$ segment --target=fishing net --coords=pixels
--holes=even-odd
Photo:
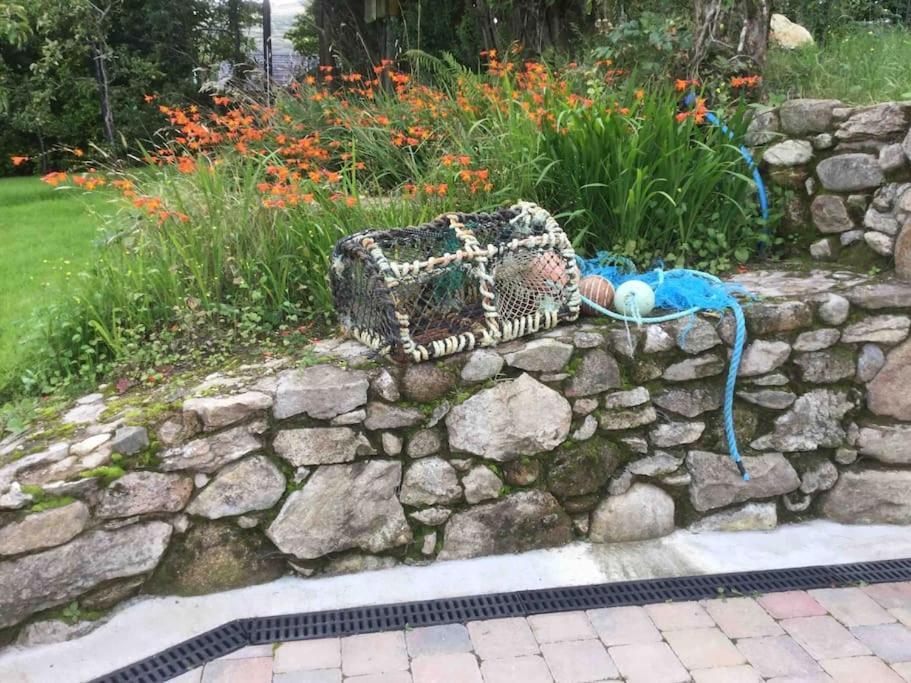
[[[339,320],[344,332],[379,351],[401,360],[421,361],[520,337],[578,318],[580,303],[578,288],[579,273],[572,245],[553,217],[535,204],[521,203],[494,213],[450,213],[421,226],[385,231],[364,231],[338,241],[332,256],[331,283]]]

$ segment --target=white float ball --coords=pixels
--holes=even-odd
[[[620,285],[616,290],[613,301],[614,310],[623,315],[631,317],[646,317],[655,307],[655,293],[647,283],[637,280],[629,280]]]

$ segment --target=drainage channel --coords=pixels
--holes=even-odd
[[[235,620],[105,676],[95,679],[92,683],[157,683],[168,680],[248,645],[349,635],[506,617],[520,617],[544,613],[703,599],[842,586],[863,583],[879,583],[911,580],[911,558],[847,564],[618,582],[585,586],[543,589],[424,601]]]

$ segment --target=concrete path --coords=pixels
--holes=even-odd
[[[763,596],[601,609],[474,622],[354,636],[249,647],[175,679],[181,683],[541,683],[578,683],[622,680],[631,683],[756,683],[767,681],[778,683],[907,683],[911,678],[911,582],[870,586],[778,593]]]
[[[787,525],[768,532],[711,533],[695,534],[682,530],[655,541],[607,545],[576,543],[560,548],[513,555],[436,563],[426,566],[402,566],[378,572],[312,579],[285,577],[275,582],[217,594],[187,598],[141,598],[115,612],[109,620],[84,637],[64,643],[26,648],[10,647],[0,651],[0,683],[56,683],[89,680],[137,661],[233,619],[509,591],[599,583],[625,580],[841,563],[911,557],[911,532],[900,526],[846,526],[820,520],[797,525]]]

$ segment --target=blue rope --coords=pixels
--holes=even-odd
[[[767,191],[758,167],[748,149],[743,145],[739,145],[738,147],[741,154],[751,171],[755,183],[757,187],[757,191],[762,218],[768,221],[769,212]],[[712,112],[706,112],[705,117],[711,124],[719,128],[733,141],[735,138],[733,131]]]
[[[665,272],[661,267],[646,273],[637,273],[631,262],[602,252],[592,260],[576,257],[582,277],[589,275],[598,275],[610,281],[615,288],[624,282],[633,279],[645,282],[655,290],[656,306],[660,308],[677,308],[674,312],[658,316],[644,317],[640,315],[627,316],[603,307],[584,296],[581,297],[584,304],[601,314],[624,323],[651,324],[666,322],[694,315],[701,310],[721,311],[731,309],[735,319],[735,340],[726,382],[723,413],[725,435],[728,443],[729,454],[745,481],[749,480],[738,448],[733,418],[733,406],[737,375],[743,351],[746,335],[745,321],[742,309],[733,292],[746,293],[740,285],[727,284],[711,274],[689,269],[675,269]]]

